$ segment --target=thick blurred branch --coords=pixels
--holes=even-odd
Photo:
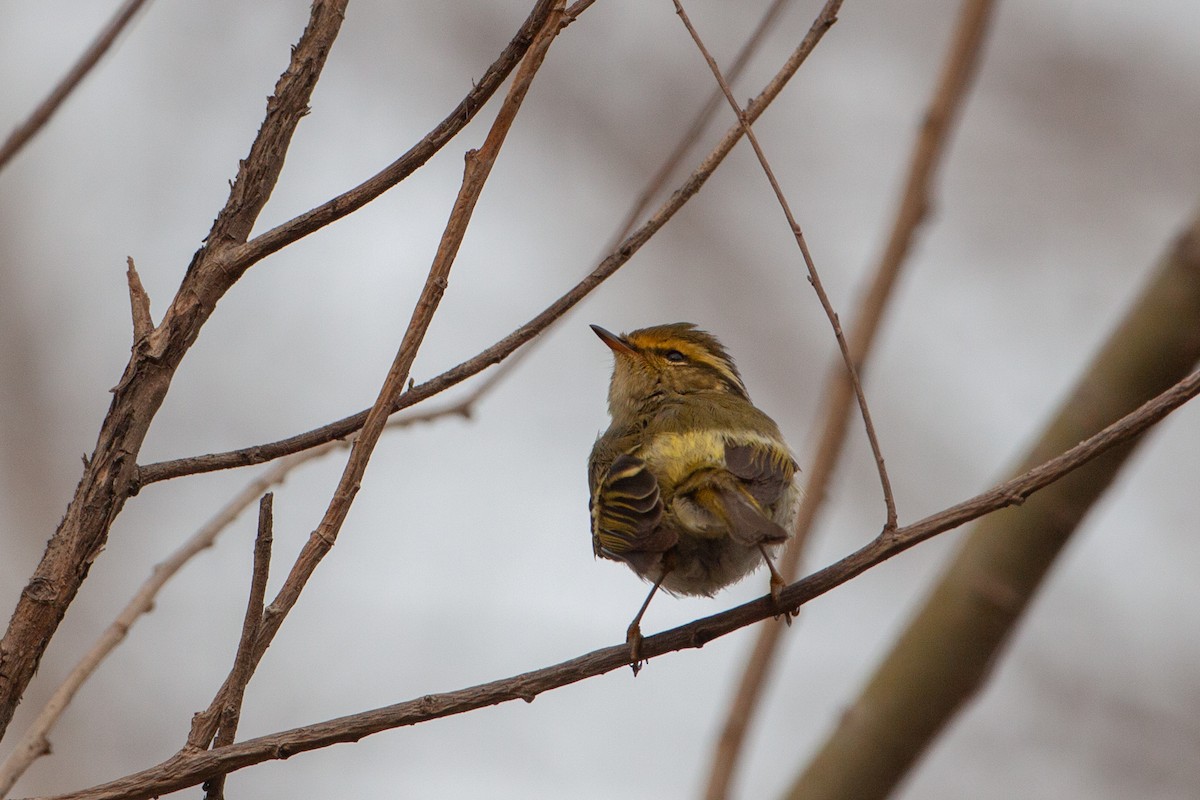
[[[979,524],[852,706],[841,715],[837,728],[791,788],[790,797],[806,800],[887,798],[962,704],[979,691],[1009,636],[1055,560],[1089,509],[1103,494],[1140,440],[1128,439],[1018,508],[995,514]],[[1025,459],[1020,472],[1088,435],[1181,378],[1200,358],[1200,214],[1164,257],[1156,275],[1106,344]]]
[[[393,411],[406,408],[424,400],[503,360],[532,339],[618,270],[701,189],[744,133],[739,124],[733,126],[693,172],[660,208],[641,226],[627,237],[587,276],[527,323],[482,352],[424,383],[411,388],[397,399]],[[365,423],[367,412],[363,411],[306,432],[278,441],[225,452],[149,464],[138,469],[139,486],[192,474],[246,466],[271,460],[351,434]],[[774,100],[835,21],[842,0],[827,0],[807,34],[762,92],[748,103],[744,112],[751,123],[758,118]]]
[[[881,321],[917,233],[931,206],[936,176],[982,56],[982,50],[994,3],[990,0],[968,0],[963,4],[937,83],[909,158],[908,171],[887,242],[875,269],[871,284],[855,310],[847,337],[851,361],[861,370],[865,367]],[[808,470],[806,489],[796,521],[796,532],[778,567],[788,581],[799,573],[800,558],[817,513],[827,495],[827,487],[840,460],[854,402],[854,388],[840,362],[833,367],[826,381],[820,418],[823,424],[818,446]],[[782,627],[768,624],[760,627],[715,748],[705,798],[718,800],[728,794],[746,733],[760,701],[764,685],[778,648]]]
[[[312,7],[310,19],[268,104],[266,117],[247,158],[241,162],[227,202],[214,222],[205,246],[194,255],[176,297],[153,332],[137,341],[100,430],[96,446],[65,515],[18,602],[0,646],[0,737],[5,731],[45,649],[98,554],[103,549],[111,525],[130,494],[136,459],[149,426],[165,396],[175,371],[217,303],[245,270],[230,269],[226,256],[243,243],[276,184],[295,127],[308,110],[308,101],[343,19],[345,0],[317,0]]]
[[[543,692],[628,666],[628,646],[624,642],[546,668],[452,692],[426,695],[418,699],[249,740],[218,749],[199,752],[183,752],[151,768],[87,790],[56,796],[51,800],[134,800],[153,797],[195,785],[210,777],[339,743],[358,741],[368,735],[519,699],[530,702]],[[780,609],[793,610],[892,557],[932,537],[997,510],[1026,503],[1027,498],[1110,451],[1123,448],[1178,407],[1200,393],[1200,372],[1193,374],[1077,446],[988,491],[913,524],[882,534],[862,549],[784,589],[778,606],[769,595],[729,610],[646,638],[641,651],[648,658],[683,649],[699,648],[717,638],[780,613]]]
[[[15,129],[0,147],[0,171],[40,131],[70,94],[96,65],[147,0],[126,0],[106,26],[70,70],[31,114],[29,118]]]

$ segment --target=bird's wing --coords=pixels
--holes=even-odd
[[[795,462],[785,449],[757,444],[732,444],[727,442],[725,446],[725,465],[727,470],[742,481],[747,491],[762,508],[775,503],[792,482],[797,468]]]
[[[597,555],[623,560],[633,553],[664,552],[676,543],[678,535],[659,526],[663,515],[663,505],[657,481],[642,459],[625,454],[617,457],[600,479],[591,499],[591,508],[594,550]]]

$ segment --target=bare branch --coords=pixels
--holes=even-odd
[[[885,531],[897,527],[897,512],[888,474],[856,367],[843,334],[838,317],[824,289],[804,236],[745,113],[736,100],[717,63],[705,46],[685,11],[680,0],[673,0],[677,13],[709,66],[721,89],[745,131],[747,137],[784,213],[805,262],[811,283],[831,324],[859,404],[866,432],[876,463],[886,509]]]
[[[497,59],[491,64],[458,105],[418,143],[381,171],[359,185],[300,215],[257,236],[232,252],[229,257],[230,269],[242,269],[359,209],[402,181],[422,166],[469,123],[484,106],[525,54],[534,35],[543,26],[554,0],[538,0],[527,18]]]
[[[356,741],[368,735],[519,699],[531,702],[541,693],[628,666],[628,646],[622,642],[549,667],[460,690],[426,696],[402,703],[260,737],[214,750],[179,754],[151,768],[96,787],[40,800],[139,800],[183,789],[216,775],[340,743]],[[735,630],[779,614],[781,608],[792,611],[871,568],[928,539],[997,510],[1023,503],[1028,497],[1113,449],[1127,444],[1200,392],[1200,372],[1196,372],[1069,450],[988,491],[910,525],[880,534],[874,541],[837,562],[783,589],[779,606],[770,595],[644,639],[642,652],[648,657],[700,647]]]
[[[228,684],[230,688],[227,696],[217,695],[207,712],[195,716],[188,740],[188,747],[205,748],[211,740],[214,747],[228,746],[234,742],[246,687],[254,671],[253,651],[262,622],[266,586],[268,578],[273,536],[273,494],[267,492],[260,501],[258,526],[254,550],[251,586],[241,634]],[[223,800],[225,778],[223,774],[211,778],[204,783],[205,800]]]
[[[743,134],[741,126],[735,124],[693,172],[646,222],[631,234],[586,277],[527,323],[480,353],[436,377],[405,392],[397,401],[393,410],[406,408],[441,392],[503,360],[532,339],[575,305],[620,268],[700,190]],[[186,475],[257,464],[349,435],[363,426],[367,412],[363,411],[284,440],[231,451],[151,464],[138,468],[139,486]],[[827,0],[807,34],[762,92],[747,105],[746,116],[751,123],[771,104],[835,21],[842,0]]]
[[[245,271],[228,267],[229,250],[243,243],[279,177],[292,133],[308,109],[307,104],[341,24],[346,0],[317,0],[312,5],[310,19],[268,104],[265,119],[246,159],[242,161],[225,207],[217,216],[204,247],[194,255],[175,298],[143,347],[136,347],[116,388],[93,451],[66,513],[19,600],[0,646],[0,733],[2,737],[48,643],[106,541],[110,527],[133,489],[137,454],[170,385],[172,376],[220,299]]]
[[[126,0],[106,26],[67,74],[35,110],[28,119],[14,130],[0,147],[0,171],[25,146],[50,119],[70,94],[96,65],[147,0]]]
[[[993,4],[990,0],[969,0],[963,6],[934,92],[923,117],[924,121],[909,160],[908,173],[887,243],[876,267],[869,291],[860,299],[848,337],[852,361],[861,368],[865,366],[888,301],[908,255],[912,241],[931,204],[934,179],[980,61]],[[854,397],[852,384],[840,365],[827,377],[822,404],[823,428],[813,460],[808,469],[806,489],[797,517],[795,534],[778,566],[787,581],[797,577],[803,548],[842,452]],[[727,796],[747,729],[757,707],[782,631],[780,625],[761,626],[715,747],[705,799],[718,800]]]
[[[149,298],[137,272],[133,258],[127,256],[127,280],[131,304],[134,347],[146,340],[154,330]]]

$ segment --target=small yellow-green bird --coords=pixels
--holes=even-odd
[[[770,552],[788,539],[801,492],[793,481],[799,469],[775,422],[753,405],[731,356],[714,336],[687,322],[645,328],[618,336],[598,326],[590,326],[613,353],[615,360],[608,398],[611,425],[596,441],[589,460],[590,513],[594,554],[624,563],[654,586],[627,631],[635,675],[640,666],[640,620],[659,587],[673,594],[710,596],[766,563],[771,573],[771,594],[777,598],[783,582],[770,560]]]

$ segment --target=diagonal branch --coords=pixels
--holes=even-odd
[[[557,0],[523,61],[481,149],[467,152],[463,181],[423,289],[392,365],[355,441],[338,485],[322,519],[298,555],[286,580],[264,614],[252,655],[251,671],[256,667],[319,564],[334,544],[356,495],[371,455],[399,395],[408,379],[410,368],[447,285],[449,273],[479,197],[513,121],[552,42],[559,32],[564,0]],[[232,674],[218,692],[213,706],[224,704],[236,689]]]
[[[18,126],[0,146],[0,171],[33,138],[50,119],[70,94],[96,65],[147,0],[127,0],[76,63],[24,123]]]
[[[208,777],[340,743],[357,741],[369,735],[519,699],[532,703],[538,694],[628,666],[628,647],[622,642],[555,665],[465,689],[431,695],[369,711],[251,739],[216,750],[178,754],[154,767],[90,789],[38,800],[140,800],[197,785]],[[871,568],[928,539],[997,510],[1022,504],[1027,498],[1105,454],[1128,445],[1178,407],[1200,393],[1200,372],[1196,372],[1069,450],[984,493],[910,525],[881,533],[873,542],[837,562],[783,589],[780,601],[783,609],[792,611]],[[642,648],[647,657],[699,647],[736,630],[779,614],[781,606],[768,596],[646,638]]]
[[[661,188],[678,167],[691,147],[700,136],[718,109],[724,96],[719,86],[705,102],[667,157],[646,182],[643,190],[627,213],[608,249],[614,249],[632,230]],[[771,27],[791,0],[773,0],[748,38],[734,58],[728,71],[729,80],[734,81],[741,73]]]
[[[194,255],[178,291],[162,322],[134,348],[100,429],[96,445],[64,517],[19,600],[0,645],[0,737],[4,733],[44,651],[106,541],[110,527],[133,489],[137,455],[152,421],[168,391],[172,377],[218,301],[245,271],[228,268],[227,254],[243,242],[276,183],[295,127],[308,110],[307,104],[341,24],[346,0],[315,0],[308,23],[268,103],[266,116],[246,159],[242,160],[227,203],[217,217],[205,245]]]
[[[406,408],[441,392],[505,359],[560,317],[620,268],[700,190],[743,134],[741,125],[734,125],[692,173],[645,223],[627,237],[586,277],[527,323],[480,353],[426,382],[409,389],[397,401],[393,410]],[[150,464],[138,469],[138,486],[192,474],[246,466],[264,462],[347,436],[362,427],[368,413],[364,411],[290,438],[236,450]],[[843,0],[827,0],[804,38],[760,94],[747,105],[745,113],[750,123],[758,118],[774,100],[835,21]]]

